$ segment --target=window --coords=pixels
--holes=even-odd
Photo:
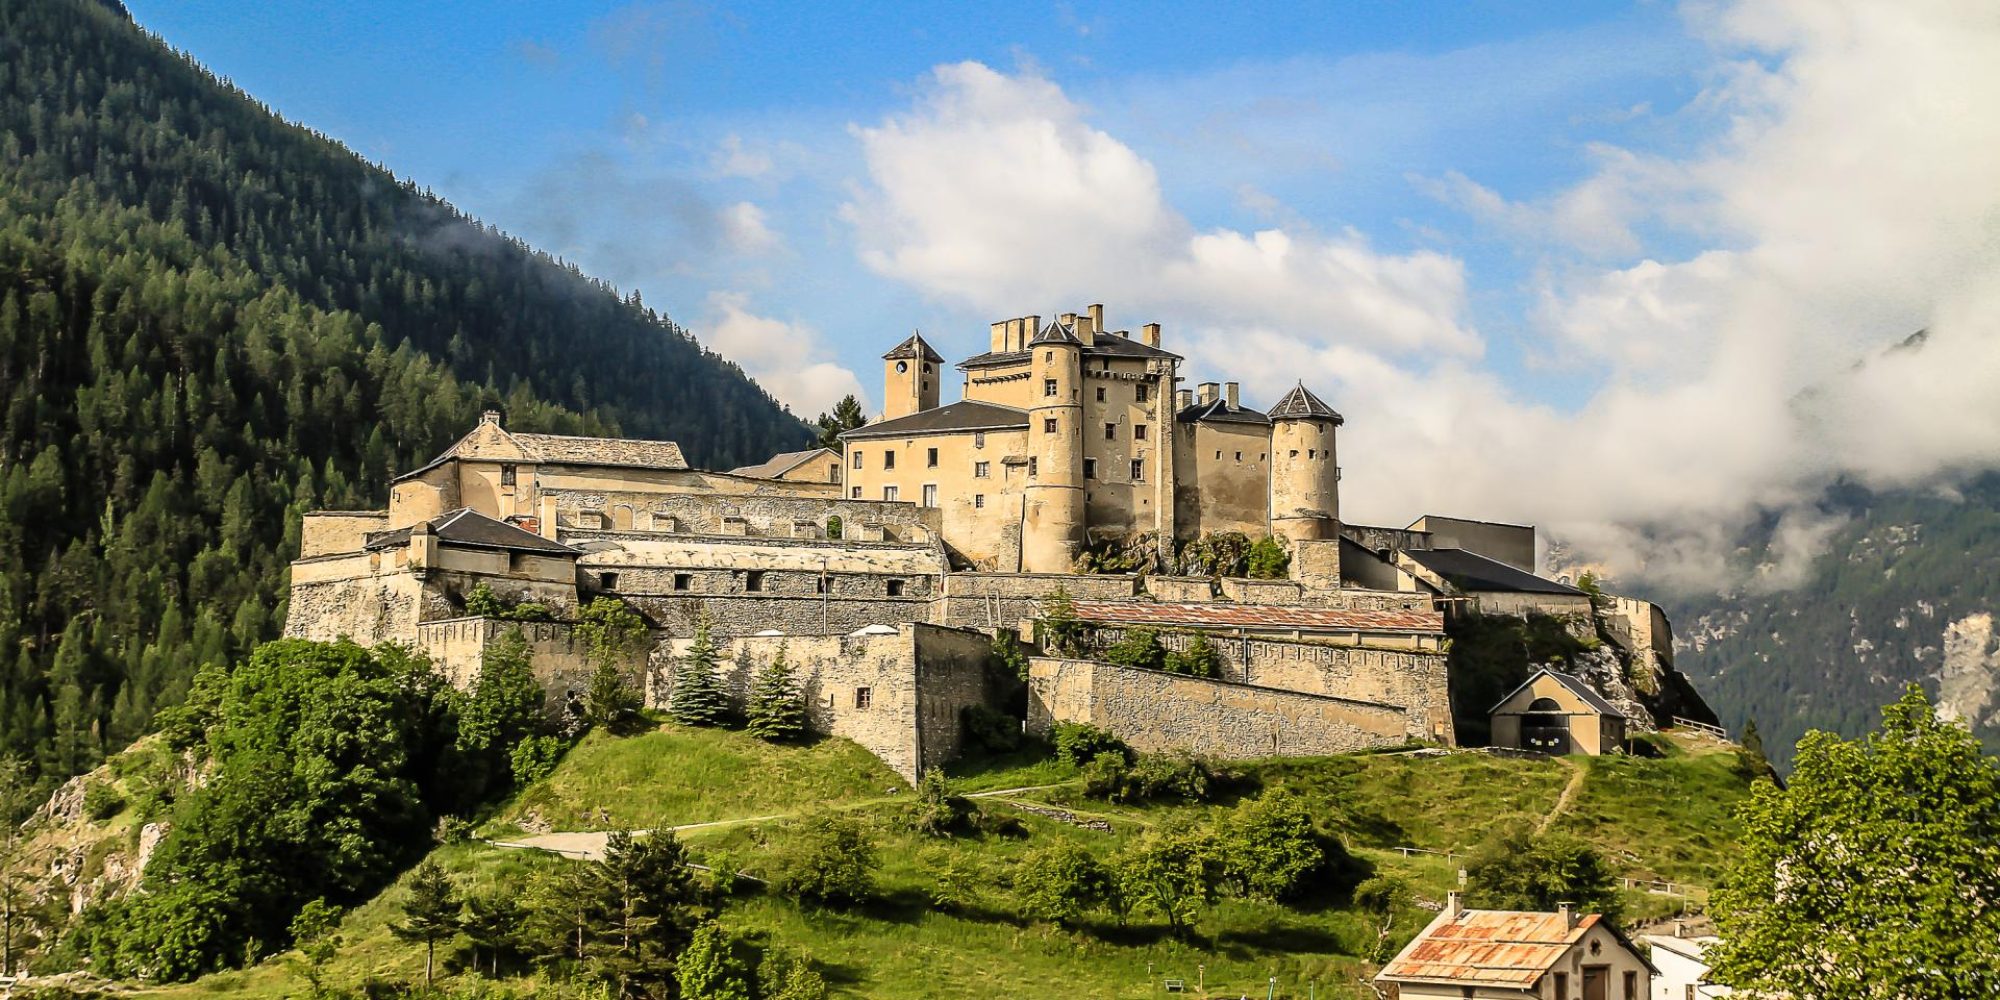
[[[984,509],[984,494],[975,494],[973,501],[973,505],[975,509]]]
[[[922,506],[933,508],[937,507],[938,491],[936,484],[925,484],[922,488]]]
[[[1107,391],[1105,387],[1098,387],[1096,390],[1096,400],[1099,402],[1106,402]]]
[[[1145,478],[1144,467],[1144,461],[1139,459],[1131,460],[1131,479],[1136,482],[1143,482]]]
[[[862,451],[856,450],[851,457],[852,461],[852,468],[859,470],[863,468],[863,460]]]
[[[1058,383],[1056,379],[1044,379],[1044,393],[1045,397],[1056,397],[1058,394]]]
[[[1219,461],[1222,457],[1222,452],[1218,450],[1215,453],[1215,459]]]
[[[862,499],[862,487],[858,486],[853,486],[850,491],[852,499]]]
[[[891,579],[886,582],[886,594],[890,597],[900,597],[904,596],[905,588],[905,581],[900,579]]]
[[[1100,371],[1110,371],[1112,363],[1110,358],[1102,358],[1100,361]]]
[[[1570,996],[1568,988],[1568,974],[1558,972],[1554,974],[1554,996],[1563,1000],[1567,1000]]]
[[[1106,440],[1116,440],[1117,436],[1117,425],[1114,423],[1106,423],[1104,426]]]
[[[1240,450],[1234,453],[1235,462],[1241,462],[1243,458],[1243,454]]]
[[[973,436],[973,446],[977,449],[984,449],[986,441],[986,433],[982,431],[980,432],[975,432]]]
[[[929,448],[927,451],[927,467],[934,468],[938,466],[939,462],[939,452],[937,448]]]
[[[831,482],[838,483],[840,476],[840,467],[838,463],[833,463],[828,466],[828,477]]]
[[[885,501],[894,501],[898,500],[898,487],[894,486],[884,486],[882,492],[882,499]]]
[[[1034,456],[1030,456],[1028,462],[1028,475],[1032,478],[1037,476],[1038,472],[1038,459]]]
[[[1096,478],[1096,460],[1092,458],[1085,458],[1083,462],[1083,474],[1085,479],[1092,479]]]
[[[854,693],[854,708],[863,710],[868,709],[872,702],[872,690],[868,687],[856,687]]]
[[[974,471],[975,478],[990,478],[990,462],[984,461],[975,462]]]
[[[1044,429],[1045,433],[1056,433],[1058,429],[1058,422],[1056,418],[1045,418],[1044,423]]]
[[[616,590],[618,583],[618,574],[614,572],[604,572],[598,574],[598,585],[601,590]]]
[[[1637,973],[1632,971],[1625,971],[1622,976],[1623,988],[1623,1000],[1645,1000],[1639,994],[1637,984]]]
[[[764,571],[758,570],[745,571],[744,578],[745,592],[760,592],[764,591],[765,576]]]
[[[885,451],[883,458],[883,470],[893,470],[896,466],[896,453],[893,451]]]
[[[908,372],[908,366],[907,361],[899,361],[896,364],[895,369],[898,374],[904,374]]]
[[[1308,458],[1312,459],[1316,458],[1316,449],[1308,449]],[[1292,457],[1296,458],[1297,453],[1296,450],[1292,450]]]
[[[1148,439],[1148,425],[1144,424],[1135,424],[1133,431],[1134,440],[1138,440],[1142,441]]]
[[[1470,986],[1463,986],[1461,989],[1461,998],[1472,998],[1476,997],[1476,987]]]
[[[516,484],[517,478],[517,467],[512,464],[503,464],[500,468],[500,481],[501,485],[511,486]]]
[[[1288,457],[1292,459],[1296,459],[1299,453],[1297,449],[1291,449],[1289,452]]]
[[[816,578],[816,583],[815,592],[818,594],[826,594],[828,591],[828,580],[825,574],[823,573]]]
[[[679,592],[685,592],[691,590],[692,575],[688,573],[674,573],[672,580],[672,590]]]
[[[1135,385],[1135,393],[1134,398],[1136,402],[1147,402],[1149,398],[1149,386],[1144,383],[1139,383]]]

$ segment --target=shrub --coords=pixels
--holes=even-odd
[[[1123,905],[1162,914],[1176,938],[1184,936],[1197,912],[1214,902],[1220,875],[1213,838],[1205,831],[1189,825],[1158,829],[1120,853],[1114,864]]]
[[[473,838],[474,823],[464,818],[451,815],[438,816],[433,826],[432,840],[439,845],[451,845],[467,842]]]
[[[1051,728],[1056,758],[1075,766],[1084,766],[1106,753],[1115,753],[1129,760],[1130,750],[1124,742],[1108,731],[1087,723],[1058,722]]]
[[[1489,840],[1474,851],[1466,866],[1469,904],[1485,908],[1539,911],[1553,911],[1559,902],[1571,902],[1581,910],[1599,912],[1614,919],[1621,908],[1616,879],[1601,856],[1586,841],[1564,833],[1535,833],[1516,828]]]
[[[744,969],[734,956],[733,942],[719,925],[709,921],[696,928],[691,941],[675,962],[675,972],[680,996],[685,1000],[749,1000],[750,994]]]
[[[1160,642],[1158,632],[1152,628],[1134,627],[1126,630],[1122,638],[1105,651],[1103,659],[1118,665],[1137,668],[1157,670],[1164,669],[1167,663],[1168,653]]]
[[[1189,802],[1206,802],[1236,783],[1239,776],[1220,767],[1208,759],[1182,751],[1138,755],[1134,761],[1114,752],[1102,753],[1084,768],[1085,795],[1122,803],[1134,803],[1174,798]]]
[[[997,672],[1023,680],[1028,678],[1030,661],[1020,641],[1018,632],[1011,629],[998,629],[991,643],[990,653]]]
[[[1059,840],[1023,855],[1013,881],[1023,916],[1065,926],[1105,903],[1114,887],[1110,870],[1086,849],[1070,840]]]
[[[480,581],[465,596],[465,609],[468,616],[502,618],[507,610],[503,603],[486,583]]]
[[[546,777],[555,770],[567,748],[567,743],[557,736],[528,736],[515,745],[511,753],[511,770],[516,787],[524,787]]]
[[[82,805],[85,816],[92,821],[104,821],[116,816],[125,809],[127,803],[111,783],[102,781],[89,781],[85,786]]]
[[[777,858],[771,883],[779,891],[810,903],[826,905],[847,905],[866,899],[872,892],[872,873],[878,863],[875,848],[856,821],[848,817],[819,816],[800,825],[797,839]]]
[[[1273,901],[1296,897],[1328,862],[1327,838],[1319,833],[1303,800],[1283,789],[1277,789],[1257,799],[1241,803],[1221,824],[1220,842],[1227,876],[1239,894]]]
[[[1205,633],[1195,632],[1190,636],[1186,649],[1167,653],[1164,670],[1174,673],[1204,678],[1220,678],[1222,671],[1222,662],[1220,652]]]
[[[1081,655],[1085,651],[1087,627],[1077,616],[1073,600],[1063,586],[1058,585],[1055,590],[1041,600],[1039,615],[1034,624],[1037,643],[1054,655],[1068,657]]]
[[[977,811],[969,800],[950,793],[948,782],[942,770],[933,768],[922,775],[917,784],[918,799],[913,827],[919,832],[929,836],[949,836],[972,825],[970,821]]]
[[[961,724],[964,730],[966,741],[973,749],[995,754],[1006,753],[1019,749],[1022,743],[1021,720],[1009,714],[981,705],[969,705],[961,710]]]
[[[1269,535],[1252,544],[1247,555],[1246,568],[1249,576],[1258,579],[1282,579],[1287,578],[1291,556],[1280,543]]]
[[[816,969],[809,955],[786,951],[772,951],[767,954],[759,970],[758,978],[762,996],[767,1000],[826,1000],[830,990],[828,983]]]

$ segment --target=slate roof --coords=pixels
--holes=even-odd
[[[605,465],[660,469],[687,469],[688,465],[678,444],[670,441],[584,437],[546,434],[509,432],[517,444],[541,462],[576,465]]]
[[[1443,627],[1442,614],[1432,611],[1326,609],[1295,606],[1204,603],[1075,601],[1074,605],[1078,619],[1103,624],[1232,629],[1243,628],[1319,631],[1356,631],[1417,633],[1440,632]]]
[[[1464,910],[1442,913],[1381,970],[1376,979],[1531,989],[1601,918],[1596,914],[1583,914],[1572,928],[1563,914],[1491,910]]]
[[[1302,380],[1266,414],[1272,419],[1317,419],[1330,421],[1337,426],[1344,423],[1344,418],[1303,386]]]
[[[1097,357],[1161,358],[1181,360],[1182,356],[1121,335],[1100,333],[1094,337],[1093,343],[1082,348],[1081,355],[1086,358]],[[987,352],[964,359],[955,366],[961,370],[1023,364],[1030,360],[1031,352],[1024,351]]]
[[[1064,324],[1058,316],[1028,341],[1032,344],[1059,343],[1081,344],[1081,339],[1075,332],[1073,324]]]
[[[1242,407],[1230,407],[1226,398],[1220,397],[1205,403],[1198,402],[1178,412],[1176,419],[1181,422],[1222,422],[1267,425],[1271,423],[1271,418],[1256,410]]]
[[[1583,591],[1570,586],[1538,577],[1508,565],[1467,550],[1454,548],[1405,549],[1404,554],[1437,574],[1462,591],[1469,592],[1505,592],[1582,595]]]
[[[460,508],[426,522],[440,541],[460,547],[574,556],[578,554],[576,550],[510,524],[489,517],[469,508]],[[364,550],[394,547],[407,544],[413,528],[406,527],[392,531],[371,533],[365,537]]]
[[[1630,719],[1623,711],[1604,698],[1587,683],[1574,675],[1542,668],[1496,703],[1489,712],[1497,711],[1522,691],[1527,689],[1540,677],[1546,675],[1582,700],[1594,711],[1602,715],[1624,719]]]
[[[840,456],[831,449],[822,447],[799,451],[781,453],[759,464],[740,467],[730,470],[730,474],[755,478],[775,478],[793,470],[819,456],[824,455],[838,461]]]
[[[858,439],[983,430],[1025,429],[1029,424],[1026,411],[1002,405],[970,400],[960,401],[846,431],[840,435],[842,439]]]
[[[890,360],[918,358],[933,363],[942,363],[943,359],[921,336],[917,331],[912,336],[884,355],[883,360]]]

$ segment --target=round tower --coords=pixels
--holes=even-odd
[[[1274,535],[1291,540],[1328,539],[1338,537],[1340,471],[1336,456],[1336,430],[1345,420],[1300,383],[1268,412],[1272,421],[1271,484],[1271,524]]]
[[[1085,487],[1083,474],[1082,435],[1081,343],[1074,329],[1074,318],[1064,317],[1051,322],[1029,342],[1031,377],[1027,455],[1030,459],[1030,477],[1025,488],[1021,548],[1022,572],[1062,573],[1071,571],[1083,538],[1085,517]]]

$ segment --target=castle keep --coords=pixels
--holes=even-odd
[[[519,626],[556,701],[583,688],[589,667],[568,623],[594,597],[615,596],[641,613],[653,631],[649,652],[629,666],[652,706],[671,696],[672,662],[705,615],[730,664],[726,679],[738,696],[781,647],[804,679],[814,729],[855,739],[910,778],[958,753],[964,713],[976,706],[1019,712],[1019,678],[995,676],[987,650],[993,633],[1021,629],[1061,587],[1097,650],[1138,628],[1176,649],[1204,634],[1221,658],[1221,677],[1197,678],[1079,658],[1034,657],[1028,674],[1027,725],[1090,721],[1145,749],[1181,748],[1221,756],[1340,752],[1421,740],[1454,743],[1443,643],[1446,613],[1591,615],[1583,592],[1536,576],[1533,528],[1429,515],[1402,529],[1341,522],[1336,412],[1301,384],[1264,411],[1244,405],[1235,382],[1182,387],[1181,358],[1163,347],[1160,325],[1111,332],[1098,305],[1079,313],[994,322],[988,352],[961,361],[962,399],[940,405],[943,358],[918,334],[886,353],[883,419],[843,434],[844,451],[813,448],[728,472],[691,469],[675,443],[512,432],[494,412],[431,462],[392,481],[387,510],[306,514],[285,631],[293,637],[405,643],[428,655],[454,683],[470,684],[487,643]],[[1189,545],[1275,538],[1291,558],[1285,578],[1181,574]],[[1612,630],[1655,663],[1672,656],[1665,621],[1650,604],[1619,599]],[[539,604],[549,620],[521,624],[467,614],[466,597],[482,585],[506,602]],[[1138,572],[1080,573],[1094,552],[1119,551]]]

